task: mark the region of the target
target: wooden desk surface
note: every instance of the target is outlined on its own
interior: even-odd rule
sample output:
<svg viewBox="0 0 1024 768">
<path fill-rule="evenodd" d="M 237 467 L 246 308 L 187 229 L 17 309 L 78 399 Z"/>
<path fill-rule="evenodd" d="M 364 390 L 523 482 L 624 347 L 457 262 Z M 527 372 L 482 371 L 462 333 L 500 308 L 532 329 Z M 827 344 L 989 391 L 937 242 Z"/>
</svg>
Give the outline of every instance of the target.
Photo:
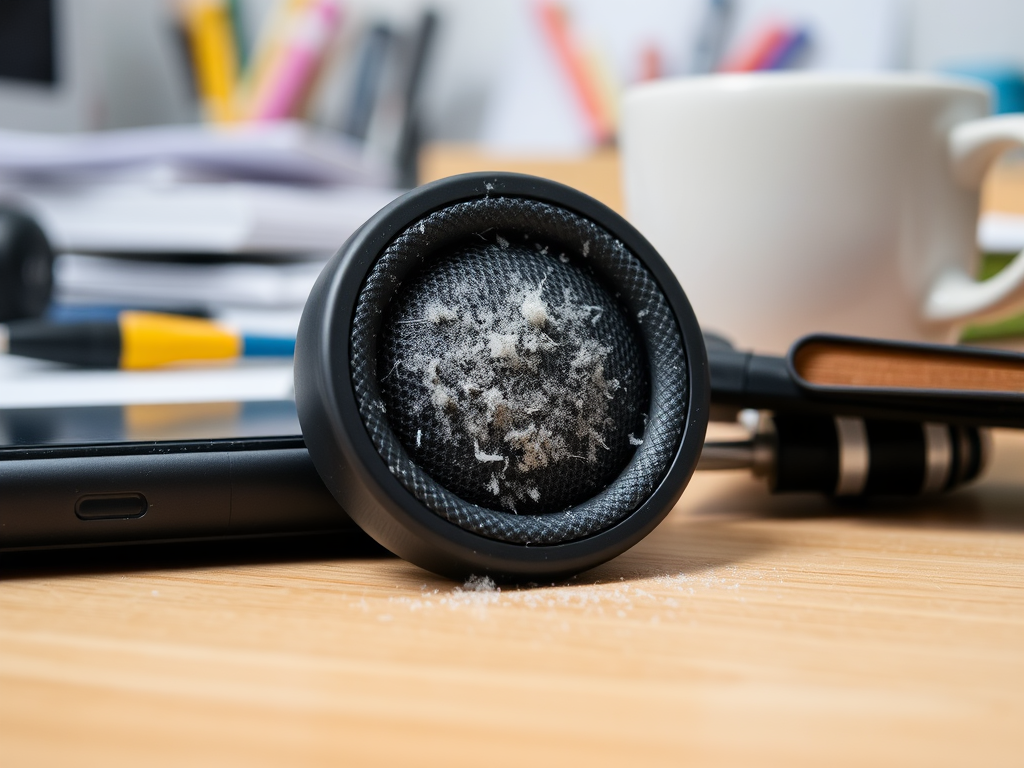
<svg viewBox="0 0 1024 768">
<path fill-rule="evenodd" d="M 428 765 L 460 766 L 593 765 L 1019 766 L 1024 763 L 1024 478 L 1024 432 L 997 435 L 995 467 L 980 485 L 939 500 L 840 508 L 813 497 L 771 497 L 743 473 L 699 474 L 665 524 L 633 551 L 564 585 L 476 592 L 385 555 L 361 539 L 242 547 L 200 546 L 0 559 L 0 747 L 3 765 Z"/>
</svg>

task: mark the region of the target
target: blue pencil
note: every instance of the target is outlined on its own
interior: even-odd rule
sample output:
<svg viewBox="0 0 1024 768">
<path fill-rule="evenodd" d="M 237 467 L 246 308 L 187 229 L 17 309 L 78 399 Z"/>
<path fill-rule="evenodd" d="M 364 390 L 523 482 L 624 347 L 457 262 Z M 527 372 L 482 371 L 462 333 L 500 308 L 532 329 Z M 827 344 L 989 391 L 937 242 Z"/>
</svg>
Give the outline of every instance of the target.
<svg viewBox="0 0 1024 768">
<path fill-rule="evenodd" d="M 803 28 L 797 28 L 789 31 L 785 38 L 765 59 L 762 66 L 762 70 L 781 70 L 791 67 L 810 44 L 810 36 L 807 30 Z"/>
</svg>

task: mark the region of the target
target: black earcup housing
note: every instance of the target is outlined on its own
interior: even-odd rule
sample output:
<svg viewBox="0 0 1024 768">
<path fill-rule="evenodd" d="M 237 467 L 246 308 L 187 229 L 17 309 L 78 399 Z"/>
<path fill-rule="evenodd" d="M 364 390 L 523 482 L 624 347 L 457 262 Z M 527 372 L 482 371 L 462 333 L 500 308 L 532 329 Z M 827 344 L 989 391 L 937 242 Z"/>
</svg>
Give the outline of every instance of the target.
<svg viewBox="0 0 1024 768">
<path fill-rule="evenodd" d="M 554 182 L 522 175 L 486 173 L 454 177 L 423 186 L 396 200 L 364 224 L 328 263 L 309 297 L 300 324 L 295 356 L 295 388 L 299 418 L 312 460 L 330 491 L 362 529 L 394 553 L 432 571 L 459 578 L 472 574 L 526 581 L 564 576 L 596 565 L 628 549 L 652 530 L 676 503 L 698 460 L 707 425 L 709 388 L 706 355 L 699 327 L 681 287 L 653 247 L 619 215 L 586 195 Z"/>
</svg>

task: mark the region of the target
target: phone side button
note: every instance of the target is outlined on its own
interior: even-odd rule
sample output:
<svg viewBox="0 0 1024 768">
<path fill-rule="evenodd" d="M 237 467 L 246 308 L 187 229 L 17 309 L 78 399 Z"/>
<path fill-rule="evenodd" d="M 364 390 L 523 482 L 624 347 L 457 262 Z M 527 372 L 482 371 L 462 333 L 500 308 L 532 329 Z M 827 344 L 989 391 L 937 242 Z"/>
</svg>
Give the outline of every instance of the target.
<svg viewBox="0 0 1024 768">
<path fill-rule="evenodd" d="M 89 495 L 82 496 L 76 501 L 75 508 L 76 517 L 83 520 L 126 519 L 142 517 L 148 509 L 148 501 L 142 493 L 119 493 L 117 494 Z"/>
</svg>

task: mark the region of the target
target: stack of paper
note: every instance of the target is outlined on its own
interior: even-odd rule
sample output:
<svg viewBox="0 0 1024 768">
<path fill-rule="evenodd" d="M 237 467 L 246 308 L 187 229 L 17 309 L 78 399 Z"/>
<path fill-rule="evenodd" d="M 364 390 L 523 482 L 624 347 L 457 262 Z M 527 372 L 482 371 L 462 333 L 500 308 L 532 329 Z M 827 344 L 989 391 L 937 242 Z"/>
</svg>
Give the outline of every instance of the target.
<svg viewBox="0 0 1024 768">
<path fill-rule="evenodd" d="M 48 135 L 0 131 L 0 199 L 34 214 L 59 255 L 55 264 L 55 300 L 59 309 L 115 311 L 123 307 L 202 310 L 247 332 L 294 335 L 303 304 L 324 262 L 359 226 L 399 193 L 385 184 L 387 176 L 366 163 L 361 147 L 342 137 L 313 133 L 297 123 L 282 122 L 223 128 L 192 126 L 138 129 L 79 135 Z M 292 373 L 290 361 L 246 361 L 232 367 L 133 372 L 88 370 L 0 355 L 0 406 L 22 408 L 31 406 L 280 399 L 290 397 Z"/>
<path fill-rule="evenodd" d="M 389 179 L 382 169 L 370 166 L 358 143 L 340 135 L 316 132 L 300 122 L 284 121 L 215 127 L 198 125 L 148 127 L 88 133 L 58 134 L 0 131 L 0 177 L 21 181 L 50 179 L 61 183 L 77 178 L 97 182 L 131 170 L 154 168 L 171 169 L 187 177 L 260 179 L 295 183 L 384 185 Z"/>
<path fill-rule="evenodd" d="M 368 166 L 358 145 L 344 137 L 313 132 L 299 123 L 285 122 L 220 128 L 197 125 L 134 129 L 86 134 L 54 135 L 0 131 L 0 196 L 35 213 L 57 251 L 172 254 L 333 253 L 358 226 L 397 194 L 385 186 L 385 174 Z"/>
<path fill-rule="evenodd" d="M 172 183 L 134 183 L 21 185 L 7 194 L 35 214 L 56 250 L 105 253 L 206 254 L 332 254 L 361 224 L 398 194 L 391 189 L 359 186 L 315 187 L 249 182 L 176 182 Z"/>
<path fill-rule="evenodd" d="M 132 371 L 79 369 L 54 363 L 10 356 L 0 356 L 0 408 L 13 408 L 211 402 L 244 402 L 288 399 L 294 398 L 292 363 L 271 360 L 220 366 L 159 369 L 150 371 Z"/>
<path fill-rule="evenodd" d="M 66 254 L 59 256 L 54 267 L 58 301 L 67 304 L 94 304 L 197 308 L 301 309 L 323 265 L 320 261 L 282 264 L 236 263 L 199 263 L 132 260 L 80 254 Z"/>
</svg>

